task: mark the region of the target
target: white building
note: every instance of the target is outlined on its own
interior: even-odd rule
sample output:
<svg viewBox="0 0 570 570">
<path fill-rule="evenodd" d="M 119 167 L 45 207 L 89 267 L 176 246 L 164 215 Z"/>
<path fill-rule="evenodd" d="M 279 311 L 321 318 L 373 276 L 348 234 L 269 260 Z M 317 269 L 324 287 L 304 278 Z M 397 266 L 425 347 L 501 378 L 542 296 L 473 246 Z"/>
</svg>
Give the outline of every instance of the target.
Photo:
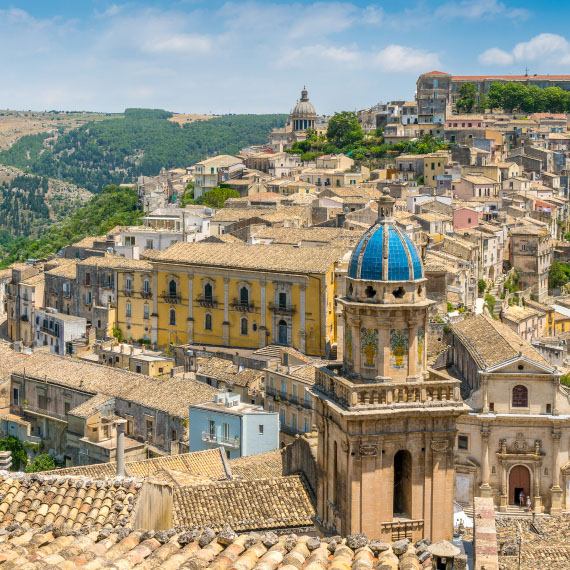
<svg viewBox="0 0 570 570">
<path fill-rule="evenodd" d="M 35 346 L 49 346 L 50 352 L 54 354 L 64 355 L 65 354 L 73 354 L 73 341 L 85 337 L 87 332 L 87 321 L 85 318 L 57 312 L 55 309 L 45 308 L 47 309 L 39 308 L 35 310 L 34 339 Z"/>
<path fill-rule="evenodd" d="M 221 155 L 198 162 L 194 168 L 194 197 L 197 198 L 228 180 L 241 177 L 245 166 L 242 160 L 236 157 L 229 155 Z"/>
</svg>

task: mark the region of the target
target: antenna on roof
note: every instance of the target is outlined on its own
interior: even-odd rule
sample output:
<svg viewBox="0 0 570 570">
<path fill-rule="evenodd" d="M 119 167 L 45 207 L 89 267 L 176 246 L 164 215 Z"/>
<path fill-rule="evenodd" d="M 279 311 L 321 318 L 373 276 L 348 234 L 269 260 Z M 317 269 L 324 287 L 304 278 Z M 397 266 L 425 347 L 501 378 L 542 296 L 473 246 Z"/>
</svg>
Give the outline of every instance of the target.
<svg viewBox="0 0 570 570">
<path fill-rule="evenodd" d="M 528 66 L 526 66 L 525 69 L 525 76 L 528 77 Z"/>
</svg>

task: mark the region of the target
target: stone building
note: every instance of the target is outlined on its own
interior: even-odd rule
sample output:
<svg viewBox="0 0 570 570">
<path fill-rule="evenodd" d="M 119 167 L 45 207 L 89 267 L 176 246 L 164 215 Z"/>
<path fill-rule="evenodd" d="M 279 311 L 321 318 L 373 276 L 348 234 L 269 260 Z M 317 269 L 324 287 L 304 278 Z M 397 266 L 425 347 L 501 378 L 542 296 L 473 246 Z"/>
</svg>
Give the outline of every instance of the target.
<svg viewBox="0 0 570 570">
<path fill-rule="evenodd" d="M 317 370 L 313 391 L 319 436 L 318 453 L 317 513 L 326 529 L 342 533 L 363 533 L 388 539 L 407 536 L 414 538 L 424 536 L 434 541 L 451 537 L 453 511 L 454 455 L 457 419 L 464 411 L 457 380 L 427 367 L 426 353 L 429 309 L 432 304 L 426 297 L 424 272 L 419 253 L 409 237 L 399 230 L 392 219 L 395 199 L 384 195 L 379 201 L 378 221 L 364 236 L 354 251 L 349 264 L 346 296 L 342 298 L 344 326 L 344 361 L 341 367 L 323 367 Z"/>
<path fill-rule="evenodd" d="M 530 498 L 532 509 L 535 513 L 549 512 L 555 513 L 570 506 L 570 390 L 560 383 L 560 373 L 536 350 L 506 325 L 484 315 L 480 315 L 452 325 L 452 341 L 450 361 L 462 382 L 462 393 L 471 411 L 458 420 L 456 494 L 456 500 L 464 504 L 472 502 L 473 496 L 492 497 L 499 511 L 515 511 Z"/>
<path fill-rule="evenodd" d="M 526 224 L 510 229 L 510 245 L 509 254 L 511 266 L 516 270 L 519 276 L 519 285 L 522 290 L 530 288 L 538 301 L 543 301 L 548 294 L 548 275 L 552 260 L 553 245 L 547 228 L 541 228 L 531 224 Z"/>
</svg>

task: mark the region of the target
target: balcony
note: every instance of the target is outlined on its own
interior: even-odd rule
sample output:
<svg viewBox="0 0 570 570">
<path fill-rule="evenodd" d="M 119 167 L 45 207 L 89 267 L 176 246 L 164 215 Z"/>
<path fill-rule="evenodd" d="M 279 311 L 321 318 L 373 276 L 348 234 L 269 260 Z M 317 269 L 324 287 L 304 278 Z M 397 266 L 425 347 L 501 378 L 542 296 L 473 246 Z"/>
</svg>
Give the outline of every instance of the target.
<svg viewBox="0 0 570 570">
<path fill-rule="evenodd" d="M 218 303 L 215 297 L 199 297 L 195 300 L 200 306 L 210 308 L 214 308 L 218 306 Z"/>
<path fill-rule="evenodd" d="M 149 299 L 152 298 L 152 291 L 148 290 L 149 291 L 144 291 L 144 289 L 141 293 L 141 297 L 145 299 Z"/>
<path fill-rule="evenodd" d="M 29 320 L 29 319 L 28 315 L 25 314 L 21 316 L 21 321 L 26 322 L 30 321 Z"/>
<path fill-rule="evenodd" d="M 123 289 L 123 295 L 127 297 L 131 297 L 133 293 L 132 289 Z"/>
<path fill-rule="evenodd" d="M 287 315 L 291 315 L 295 313 L 296 309 L 295 305 L 289 304 L 283 305 L 285 304 L 278 304 L 270 303 L 268 308 L 276 314 Z"/>
<path fill-rule="evenodd" d="M 167 291 L 163 292 L 161 296 L 166 303 L 175 304 L 177 304 L 181 302 L 181 295 L 178 293 L 165 292 Z"/>
<path fill-rule="evenodd" d="M 236 449 L 240 447 L 240 437 L 236 436 L 232 438 L 227 438 L 222 436 L 218 436 L 217 434 L 204 431 L 202 433 L 202 441 L 206 442 L 210 444 L 215 444 L 222 445 L 226 447 L 234 448 Z"/>
<path fill-rule="evenodd" d="M 61 414 L 45 408 L 41 408 L 36 406 L 32 406 L 28 404 L 29 405 L 22 406 L 23 413 L 43 417 L 57 421 L 67 423 L 67 418 L 66 414 Z"/>
<path fill-rule="evenodd" d="M 245 302 L 243 302 L 235 298 L 231 304 L 232 309 L 237 311 L 246 312 L 251 312 L 253 311 L 255 307 L 253 303 Z"/>
</svg>

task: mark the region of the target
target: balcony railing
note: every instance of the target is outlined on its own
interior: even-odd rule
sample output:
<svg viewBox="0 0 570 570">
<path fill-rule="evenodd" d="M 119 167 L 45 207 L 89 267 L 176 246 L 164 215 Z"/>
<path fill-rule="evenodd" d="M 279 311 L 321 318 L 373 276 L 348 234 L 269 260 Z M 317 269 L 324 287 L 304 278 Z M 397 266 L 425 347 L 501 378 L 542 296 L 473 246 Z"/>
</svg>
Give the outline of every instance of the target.
<svg viewBox="0 0 570 570">
<path fill-rule="evenodd" d="M 24 413 L 29 413 L 35 415 L 39 415 L 45 417 L 51 418 L 55 420 L 67 423 L 67 418 L 66 414 L 61 414 L 46 408 L 41 408 L 36 406 L 32 406 L 28 404 L 21 408 Z"/>
<path fill-rule="evenodd" d="M 218 303 L 215 297 L 198 297 L 196 300 L 199 305 L 203 307 L 206 307 L 213 308 L 218 306 Z"/>
<path fill-rule="evenodd" d="M 232 438 L 228 438 L 206 431 L 202 431 L 202 441 L 213 444 L 219 444 L 227 447 L 236 448 L 240 448 L 240 437 L 236 436 Z"/>
<path fill-rule="evenodd" d="M 141 293 L 141 297 L 145 299 L 150 299 L 152 296 L 152 291 L 148 290 L 149 291 L 144 291 L 144 289 Z"/>
<path fill-rule="evenodd" d="M 123 291 L 124 296 L 131 297 L 133 293 L 133 290 L 131 289 L 126 289 L 126 287 Z"/>
<path fill-rule="evenodd" d="M 312 400 L 306 400 L 303 398 L 282 392 L 274 387 L 268 386 L 266 389 L 266 395 L 274 398 L 275 400 L 288 402 L 291 404 L 303 407 L 308 409 L 312 409 Z"/>
<path fill-rule="evenodd" d="M 178 293 L 173 293 L 164 291 L 161 295 L 165 302 L 172 304 L 177 304 L 181 302 L 181 295 Z"/>
<path fill-rule="evenodd" d="M 235 298 L 231 304 L 232 309 L 243 312 L 252 312 L 255 308 L 253 303 L 246 302 L 236 299 Z"/>
<path fill-rule="evenodd" d="M 295 313 L 296 309 L 295 305 L 285 304 L 287 305 L 270 303 L 268 308 L 276 314 L 291 315 Z"/>
</svg>

